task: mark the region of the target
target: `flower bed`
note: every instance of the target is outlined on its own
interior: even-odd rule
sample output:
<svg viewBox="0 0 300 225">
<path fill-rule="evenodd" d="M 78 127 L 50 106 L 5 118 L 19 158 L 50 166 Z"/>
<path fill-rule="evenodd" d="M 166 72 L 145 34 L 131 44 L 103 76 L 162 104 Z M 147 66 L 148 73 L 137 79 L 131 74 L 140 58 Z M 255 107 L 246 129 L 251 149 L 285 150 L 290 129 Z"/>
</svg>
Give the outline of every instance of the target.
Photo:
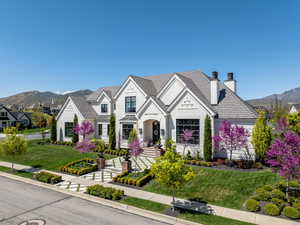
<svg viewBox="0 0 300 225">
<path fill-rule="evenodd" d="M 254 196 L 253 196 L 245 202 L 245 208 L 249 211 L 256 212 L 260 212 L 272 216 L 282 216 L 287 218 L 300 220 L 300 184 L 295 181 L 291 181 L 290 184 L 289 199 L 288 203 L 285 192 L 288 185 L 284 182 L 280 182 L 274 185 L 266 185 L 261 187 L 257 189 Z"/>
<path fill-rule="evenodd" d="M 186 165 L 187 164 L 200 166 L 211 167 L 213 166 L 213 163 L 211 162 L 207 162 L 202 160 L 198 160 L 192 159 L 194 160 L 185 160 Z"/>
<path fill-rule="evenodd" d="M 127 171 L 126 171 L 119 175 L 113 178 L 113 182 L 114 182 L 131 185 L 139 187 L 141 187 L 148 183 L 153 177 L 148 169 L 146 169 L 142 172 L 134 173 L 130 173 Z"/>
<path fill-rule="evenodd" d="M 40 172 L 35 175 L 35 179 L 37 179 L 37 180 L 45 183 L 49 183 L 54 184 L 58 183 L 62 181 L 62 177 L 58 175 L 46 172 Z"/>
<path fill-rule="evenodd" d="M 87 159 L 83 159 L 71 162 L 64 166 L 59 169 L 63 172 L 64 172 L 77 175 L 81 175 L 89 173 L 97 170 L 98 168 L 95 159 L 85 158 Z"/>
<path fill-rule="evenodd" d="M 119 190 L 114 188 L 106 187 L 97 184 L 97 185 L 88 186 L 87 189 L 87 193 L 91 195 L 97 196 L 103 198 L 111 200 L 119 200 L 124 196 L 124 192 L 123 190 Z"/>
</svg>

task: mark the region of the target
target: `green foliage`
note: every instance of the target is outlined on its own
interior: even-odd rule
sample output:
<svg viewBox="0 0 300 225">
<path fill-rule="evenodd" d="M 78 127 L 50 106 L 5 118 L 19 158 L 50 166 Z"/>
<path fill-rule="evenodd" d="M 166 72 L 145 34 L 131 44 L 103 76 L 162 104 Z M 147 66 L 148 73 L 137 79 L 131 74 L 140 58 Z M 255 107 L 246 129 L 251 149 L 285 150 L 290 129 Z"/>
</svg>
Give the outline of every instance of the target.
<svg viewBox="0 0 300 225">
<path fill-rule="evenodd" d="M 283 213 L 286 217 L 293 219 L 300 219 L 300 211 L 297 209 L 293 207 L 288 206 L 284 208 Z"/>
<path fill-rule="evenodd" d="M 115 124 L 115 116 L 113 115 L 111 115 L 110 119 L 110 123 L 109 138 L 109 149 L 115 149 L 116 145 L 116 139 Z"/>
<path fill-rule="evenodd" d="M 289 182 L 289 186 L 291 187 L 298 188 L 300 187 L 300 185 L 298 181 L 293 180 Z"/>
<path fill-rule="evenodd" d="M 18 133 L 18 129 L 15 127 L 6 127 L 8 128 L 4 128 L 4 133 L 7 135 L 17 134 Z"/>
<path fill-rule="evenodd" d="M 276 198 L 272 198 L 271 201 L 273 203 L 279 207 L 280 208 L 282 208 L 285 203 L 286 202 L 281 199 Z"/>
<path fill-rule="evenodd" d="M 167 138 L 169 139 L 166 139 L 165 144 L 165 149 L 169 149 L 172 148 L 173 144 L 174 146 L 174 142 L 171 138 Z"/>
<path fill-rule="evenodd" d="M 263 209 L 266 214 L 269 215 L 274 216 L 278 216 L 280 214 L 280 210 L 278 206 L 272 203 L 269 203 L 265 205 Z"/>
<path fill-rule="evenodd" d="M 16 156 L 22 155 L 26 153 L 27 151 L 27 141 L 23 138 L 19 136 L 17 136 L 16 129 L 12 129 L 12 128 L 9 130 L 5 130 L 7 137 L 5 140 L 0 143 L 0 152 L 4 154 L 6 156 L 11 156 L 13 160 L 12 165 L 12 169 L 14 169 L 14 161 Z"/>
<path fill-rule="evenodd" d="M 271 138 L 272 140 L 271 133 L 271 128 L 267 125 L 266 114 L 263 110 L 259 113 L 259 117 L 256 121 L 255 125 L 253 129 L 252 136 L 252 144 L 254 147 L 256 155 L 257 160 L 262 161 L 264 161 L 265 155 L 265 154 L 271 143 Z"/>
<path fill-rule="evenodd" d="M 54 174 L 46 172 L 40 172 L 36 174 L 35 178 L 39 181 L 46 183 L 49 183 L 54 184 L 58 183 L 62 181 L 62 176 L 61 176 Z"/>
<path fill-rule="evenodd" d="M 262 188 L 267 191 L 272 191 L 273 190 L 273 186 L 268 184 L 266 186 L 265 184 Z"/>
<path fill-rule="evenodd" d="M 260 210 L 260 206 L 259 202 L 253 199 L 250 199 L 246 201 L 245 205 L 247 209 L 248 210 L 252 212 L 255 212 Z"/>
<path fill-rule="evenodd" d="M 212 135 L 211 124 L 211 120 L 209 116 L 207 115 L 205 119 L 204 142 L 204 148 L 203 146 L 204 152 L 204 157 L 205 161 L 211 161 L 212 159 Z"/>
<path fill-rule="evenodd" d="M 72 143 L 75 144 L 79 141 L 79 136 L 80 135 L 76 134 L 76 132 L 73 132 L 72 137 Z M 78 125 L 78 118 L 76 114 L 75 115 L 73 121 L 73 127 L 75 128 L 76 125 Z"/>
<path fill-rule="evenodd" d="M 91 140 L 94 144 L 95 142 L 96 148 L 94 151 L 99 152 L 104 152 L 106 148 L 106 144 L 105 144 L 104 140 L 100 139 L 93 139 Z"/>
<path fill-rule="evenodd" d="M 111 200 L 117 200 L 121 199 L 124 195 L 124 191 L 123 190 L 119 190 L 114 188 L 106 187 L 97 184 L 97 185 L 88 186 L 87 189 L 87 193 L 91 195 L 97 196 L 103 198 Z"/>
<path fill-rule="evenodd" d="M 50 138 L 52 142 L 58 141 L 57 140 L 57 122 L 55 116 L 52 116 L 51 127 L 51 136 Z"/>
<path fill-rule="evenodd" d="M 126 171 L 114 177 L 113 176 L 113 181 L 115 182 L 127 184 L 136 186 L 141 187 L 148 183 L 153 177 L 149 170 L 145 169 L 144 171 L 139 173 L 140 174 L 134 173 L 131 174 L 127 171 Z M 129 176 L 133 174 L 135 176 Z"/>
<path fill-rule="evenodd" d="M 32 117 L 33 124 L 34 126 L 42 128 L 47 127 L 51 124 L 51 119 L 52 119 L 50 115 L 40 112 L 33 112 Z"/>
<path fill-rule="evenodd" d="M 138 138 L 137 130 L 136 129 L 132 129 L 129 134 L 128 141 L 128 143 L 130 143 Z"/>
<path fill-rule="evenodd" d="M 285 198 L 285 193 L 278 189 L 275 189 L 271 191 L 271 196 L 272 198 L 276 198 L 284 200 Z"/>
<path fill-rule="evenodd" d="M 300 110 L 294 113 L 288 114 L 287 118 L 289 126 L 290 129 L 294 131 L 300 135 Z"/>
<path fill-rule="evenodd" d="M 300 210 L 300 202 L 293 202 L 292 206 L 297 209 Z"/>
<path fill-rule="evenodd" d="M 166 187 L 170 188 L 172 190 L 173 202 L 174 200 L 176 191 L 190 181 L 195 176 L 194 172 L 191 167 L 185 165 L 185 162 L 181 155 L 175 152 L 175 148 L 174 144 L 172 147 L 166 150 L 165 154 L 157 159 L 155 163 L 151 167 L 151 172 L 155 177 L 157 182 Z"/>
<path fill-rule="evenodd" d="M 258 188 L 257 190 L 256 188 L 256 196 L 252 197 L 255 199 L 261 201 L 266 201 L 270 199 L 271 199 L 271 192 L 267 191 L 266 190 L 262 188 Z"/>
</svg>

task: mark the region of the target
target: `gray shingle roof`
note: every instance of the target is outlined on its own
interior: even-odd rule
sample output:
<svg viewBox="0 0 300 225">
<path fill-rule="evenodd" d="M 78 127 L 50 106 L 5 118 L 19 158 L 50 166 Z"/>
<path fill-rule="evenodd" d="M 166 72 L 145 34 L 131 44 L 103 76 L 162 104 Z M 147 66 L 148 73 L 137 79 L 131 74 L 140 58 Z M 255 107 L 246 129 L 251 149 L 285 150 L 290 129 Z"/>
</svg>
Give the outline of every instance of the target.
<svg viewBox="0 0 300 225">
<path fill-rule="evenodd" d="M 119 120 L 121 121 L 137 121 L 137 119 L 135 115 L 126 115 L 121 119 Z"/>
<path fill-rule="evenodd" d="M 85 98 L 77 96 L 70 96 L 74 103 L 85 119 L 94 119 L 97 115 L 97 114 L 90 103 L 88 102 L 87 101 Z"/>
<path fill-rule="evenodd" d="M 172 73 L 150 76 L 139 76 L 129 75 L 142 89 L 148 96 L 153 96 L 155 100 L 162 108 L 166 110 L 167 106 L 164 105 L 156 96 L 173 76 L 176 74 L 186 85 L 189 90 L 208 106 L 211 110 L 217 114 L 219 118 L 228 118 L 226 119 L 234 118 L 239 119 L 250 118 L 257 118 L 257 114 L 253 107 L 251 106 L 226 87 L 222 82 L 219 82 L 220 89 L 221 91 L 218 105 L 210 105 L 210 80 L 209 76 L 198 70 L 191 71 L 185 72 Z M 112 98 L 117 92 L 121 86 L 114 86 L 112 87 L 108 87 L 100 88 L 89 96 L 88 96 L 87 100 L 90 102 L 96 101 L 100 94 L 104 91 Z"/>
</svg>

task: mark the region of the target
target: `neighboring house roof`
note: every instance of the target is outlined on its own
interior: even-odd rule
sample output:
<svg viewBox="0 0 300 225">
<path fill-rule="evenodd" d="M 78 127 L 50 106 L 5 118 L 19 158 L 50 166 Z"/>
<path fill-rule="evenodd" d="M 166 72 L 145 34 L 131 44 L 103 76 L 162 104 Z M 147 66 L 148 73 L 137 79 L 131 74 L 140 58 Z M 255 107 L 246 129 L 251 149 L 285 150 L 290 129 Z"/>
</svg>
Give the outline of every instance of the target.
<svg viewBox="0 0 300 225">
<path fill-rule="evenodd" d="M 152 97 L 155 101 L 163 110 L 167 110 L 168 106 L 164 105 L 162 101 L 156 98 L 157 95 L 175 75 L 185 84 L 185 85 L 188 90 L 210 109 L 209 110 L 218 116 L 218 118 L 231 119 L 236 119 L 257 118 L 258 114 L 253 107 L 244 101 L 221 82 L 219 82 L 220 92 L 219 103 L 216 105 L 210 105 L 211 92 L 210 81 L 210 77 L 198 70 L 192 70 L 194 71 L 172 73 L 150 76 L 138 76 L 132 75 L 128 76 L 150 97 Z M 81 98 L 77 100 L 73 97 L 74 102 L 78 100 L 77 107 L 87 118 L 94 118 L 97 116 L 95 110 L 91 107 L 90 103 L 96 102 L 100 95 L 104 92 L 112 99 L 121 90 L 122 86 L 114 86 L 110 87 L 106 87 L 100 88 L 87 97 L 87 99 Z"/>
<path fill-rule="evenodd" d="M 6 110 L 8 114 L 9 113 L 15 120 L 19 120 L 18 119 L 8 108 L 1 104 L 0 105 L 0 110 L 2 108 Z M 6 119 L 4 120 L 6 120 L 10 119 L 8 118 Z"/>
<path fill-rule="evenodd" d="M 91 105 L 84 97 L 74 96 L 70 96 L 70 97 L 78 109 L 81 113 L 84 118 L 87 119 L 92 119 L 96 117 L 97 115 L 97 114 Z"/>
<path fill-rule="evenodd" d="M 300 110 L 300 104 L 293 104 L 292 103 L 291 108 L 294 107 L 297 111 Z"/>
</svg>

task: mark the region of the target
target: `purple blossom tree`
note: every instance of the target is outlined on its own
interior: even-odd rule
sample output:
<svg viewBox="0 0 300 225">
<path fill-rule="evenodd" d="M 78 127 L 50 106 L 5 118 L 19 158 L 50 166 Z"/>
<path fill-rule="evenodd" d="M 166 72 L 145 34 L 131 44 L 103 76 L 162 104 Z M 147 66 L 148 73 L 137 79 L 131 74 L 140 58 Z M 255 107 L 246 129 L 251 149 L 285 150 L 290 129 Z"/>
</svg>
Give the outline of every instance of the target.
<svg viewBox="0 0 300 225">
<path fill-rule="evenodd" d="M 279 135 L 280 136 L 284 134 L 284 133 L 288 131 L 288 127 L 289 127 L 288 121 L 286 117 L 283 117 L 279 119 L 275 125 L 274 131 L 275 135 Z"/>
<path fill-rule="evenodd" d="M 293 179 L 300 179 L 300 136 L 292 131 L 286 131 L 282 136 L 277 138 L 273 143 L 267 152 L 267 159 L 268 157 L 267 163 L 269 163 L 275 173 L 276 171 L 280 176 L 284 177 L 287 181 L 286 197 L 289 198 L 288 194 L 289 188 L 289 181 Z"/>
<path fill-rule="evenodd" d="M 143 150 L 141 146 L 142 146 L 142 142 L 137 138 L 133 140 L 128 146 L 130 150 L 129 152 L 131 157 L 135 157 L 135 161 L 137 161 L 137 157 L 143 152 Z"/>
<path fill-rule="evenodd" d="M 184 129 L 182 134 L 182 138 L 184 142 L 184 146 L 183 155 L 185 155 L 185 150 L 188 145 L 190 140 L 192 139 L 194 131 L 188 129 Z"/>
<path fill-rule="evenodd" d="M 213 137 L 213 140 L 215 148 L 219 150 L 222 148 L 222 150 L 228 150 L 230 153 L 230 157 L 229 159 L 231 163 L 232 161 L 232 152 L 240 150 L 244 148 L 246 149 L 248 145 L 248 139 L 250 135 L 248 130 L 245 128 L 241 126 L 231 124 L 228 120 L 223 120 L 219 128 L 218 134 Z"/>
<path fill-rule="evenodd" d="M 92 142 L 85 137 L 91 134 L 95 131 L 91 122 L 89 121 L 84 121 L 80 124 L 77 124 L 74 129 L 74 132 L 79 135 L 83 136 L 83 137 L 82 141 L 77 142 L 75 148 L 76 149 L 81 152 L 90 152 L 91 150 L 96 148 L 96 145 Z"/>
</svg>

